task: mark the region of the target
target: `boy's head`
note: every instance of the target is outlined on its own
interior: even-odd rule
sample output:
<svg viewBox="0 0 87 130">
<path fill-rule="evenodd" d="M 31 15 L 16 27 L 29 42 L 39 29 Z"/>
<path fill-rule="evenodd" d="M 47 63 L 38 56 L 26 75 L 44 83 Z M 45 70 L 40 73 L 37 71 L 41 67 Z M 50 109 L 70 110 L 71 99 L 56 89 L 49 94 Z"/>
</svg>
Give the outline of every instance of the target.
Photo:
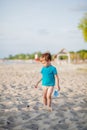
<svg viewBox="0 0 87 130">
<path fill-rule="evenodd" d="M 42 55 L 40 61 L 41 61 L 44 66 L 45 66 L 49 65 L 52 58 L 51 59 L 51 54 L 49 53 L 45 53 L 43 54 Z"/>
<path fill-rule="evenodd" d="M 46 53 L 42 54 L 41 58 L 45 60 L 46 61 L 51 61 L 52 57 L 51 59 L 51 54 L 49 53 Z"/>
</svg>

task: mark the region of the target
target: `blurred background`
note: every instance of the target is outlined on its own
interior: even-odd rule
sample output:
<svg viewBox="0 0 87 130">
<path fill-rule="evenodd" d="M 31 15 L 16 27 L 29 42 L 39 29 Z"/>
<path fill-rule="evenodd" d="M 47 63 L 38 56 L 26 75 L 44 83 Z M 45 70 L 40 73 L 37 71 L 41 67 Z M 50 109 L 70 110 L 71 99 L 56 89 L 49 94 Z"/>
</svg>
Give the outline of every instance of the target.
<svg viewBox="0 0 87 130">
<path fill-rule="evenodd" d="M 74 60 L 79 59 L 83 60 L 87 60 L 87 0 L 35 0 L 0 0 L 0 58 L 11 59 L 33 59 L 35 58 L 35 54 L 37 53 L 39 58 L 41 53 L 48 51 L 50 51 L 54 58 L 63 48 L 69 52 L 70 52 L 70 57 Z M 67 59 L 65 58 L 67 57 L 63 56 L 59 58 L 62 59 Z"/>
</svg>

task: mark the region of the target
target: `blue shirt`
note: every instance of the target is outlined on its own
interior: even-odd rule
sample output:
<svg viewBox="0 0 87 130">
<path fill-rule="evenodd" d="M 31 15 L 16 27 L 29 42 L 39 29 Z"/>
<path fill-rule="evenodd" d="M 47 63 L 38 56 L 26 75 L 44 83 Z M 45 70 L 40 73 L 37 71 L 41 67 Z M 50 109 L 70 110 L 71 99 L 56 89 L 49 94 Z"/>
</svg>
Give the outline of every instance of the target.
<svg viewBox="0 0 87 130">
<path fill-rule="evenodd" d="M 54 66 L 50 65 L 50 66 L 43 67 L 41 71 L 42 77 L 42 85 L 45 86 L 54 86 L 55 84 L 55 75 L 57 74 L 57 70 Z"/>
</svg>

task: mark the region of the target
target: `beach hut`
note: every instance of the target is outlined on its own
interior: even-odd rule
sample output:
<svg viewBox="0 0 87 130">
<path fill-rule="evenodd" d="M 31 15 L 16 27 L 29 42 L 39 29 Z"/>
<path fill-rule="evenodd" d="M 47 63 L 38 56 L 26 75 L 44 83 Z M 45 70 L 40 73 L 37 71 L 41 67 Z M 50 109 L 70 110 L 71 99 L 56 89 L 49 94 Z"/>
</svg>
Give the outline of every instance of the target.
<svg viewBox="0 0 87 130">
<path fill-rule="evenodd" d="M 57 53 L 56 58 L 56 59 L 58 63 L 68 63 L 69 65 L 70 61 L 70 54 L 65 48 L 61 50 Z M 62 56 L 66 56 L 67 58 L 67 60 L 60 60 L 61 55 Z"/>
</svg>

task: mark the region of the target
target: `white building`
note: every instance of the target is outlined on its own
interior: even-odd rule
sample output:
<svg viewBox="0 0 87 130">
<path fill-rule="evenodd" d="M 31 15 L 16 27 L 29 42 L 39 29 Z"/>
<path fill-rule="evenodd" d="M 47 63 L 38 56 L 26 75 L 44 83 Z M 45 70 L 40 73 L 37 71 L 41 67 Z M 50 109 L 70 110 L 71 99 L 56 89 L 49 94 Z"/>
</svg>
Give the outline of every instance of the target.
<svg viewBox="0 0 87 130">
<path fill-rule="evenodd" d="M 69 65 L 70 61 L 70 53 L 65 49 L 63 49 L 57 53 L 56 59 L 57 63 L 65 64 L 68 63 Z M 65 60 L 61 60 L 60 57 L 61 56 L 67 56 L 67 59 Z"/>
</svg>

